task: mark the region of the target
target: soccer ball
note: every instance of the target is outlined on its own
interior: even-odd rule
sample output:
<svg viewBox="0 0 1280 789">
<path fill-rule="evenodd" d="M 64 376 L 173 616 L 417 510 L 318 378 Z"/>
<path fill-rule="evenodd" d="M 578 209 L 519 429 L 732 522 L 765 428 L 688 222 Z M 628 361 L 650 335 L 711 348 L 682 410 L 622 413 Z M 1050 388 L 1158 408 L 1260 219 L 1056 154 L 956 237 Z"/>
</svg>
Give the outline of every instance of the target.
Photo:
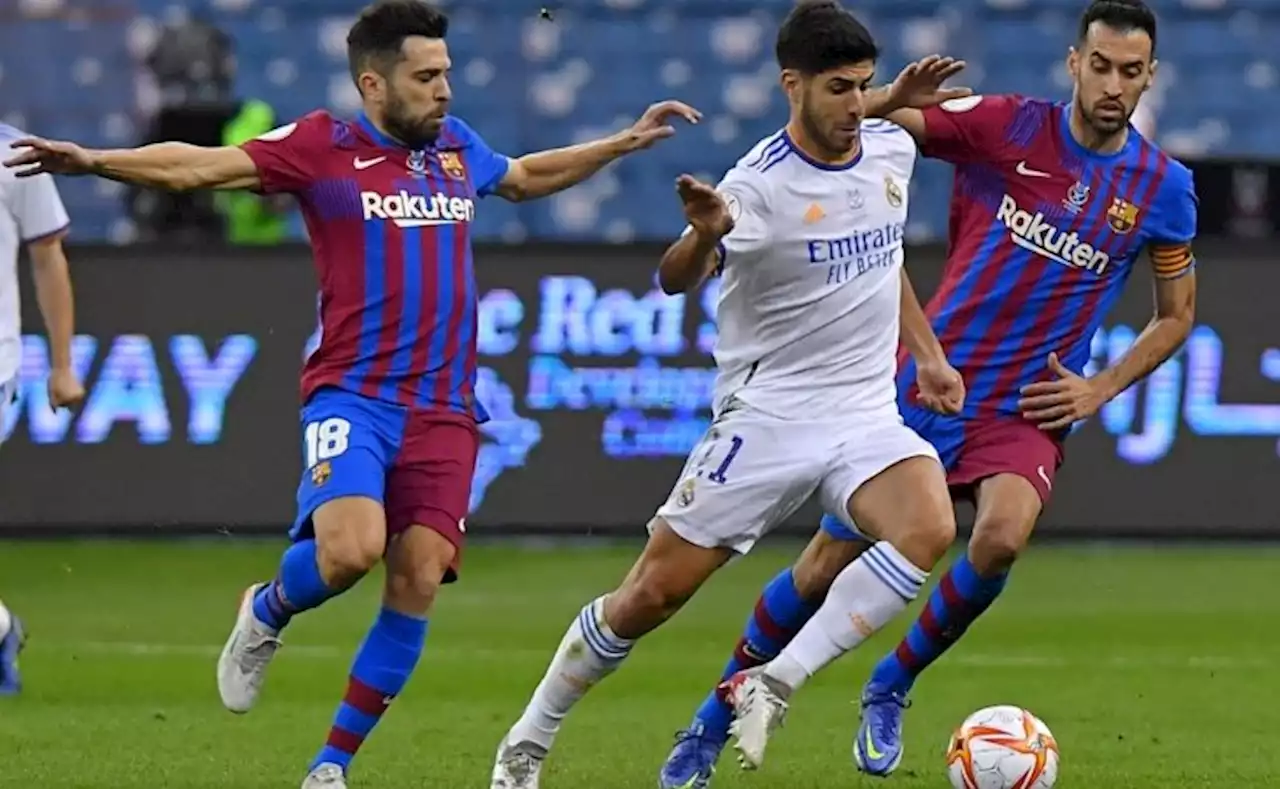
<svg viewBox="0 0 1280 789">
<path fill-rule="evenodd" d="M 1060 755 L 1058 746 L 1048 727 L 1031 712 L 1016 706 L 995 706 L 980 710 L 969 717 L 951 737 L 946 756 L 950 782 L 954 789 L 1050 789 L 1057 779 Z"/>
</svg>

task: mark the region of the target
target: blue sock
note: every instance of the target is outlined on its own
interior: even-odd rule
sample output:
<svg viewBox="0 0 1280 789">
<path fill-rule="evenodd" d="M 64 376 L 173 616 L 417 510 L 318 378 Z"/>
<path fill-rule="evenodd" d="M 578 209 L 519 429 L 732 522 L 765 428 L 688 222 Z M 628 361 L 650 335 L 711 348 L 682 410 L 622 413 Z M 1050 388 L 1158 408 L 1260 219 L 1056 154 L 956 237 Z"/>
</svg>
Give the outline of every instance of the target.
<svg viewBox="0 0 1280 789">
<path fill-rule="evenodd" d="M 1008 572 L 989 578 L 982 578 L 965 555 L 960 558 L 941 579 L 921 614 L 897 648 L 883 658 L 872 673 L 870 684 L 879 689 L 905 693 L 909 691 L 917 677 L 959 639 L 967 629 L 994 601 L 1006 586 Z"/>
<path fill-rule="evenodd" d="M 815 613 L 822 601 L 805 601 L 797 591 L 791 568 L 774 577 L 764 589 L 747 624 L 746 628 L 722 674 L 722 682 L 742 670 L 767 663 L 775 657 Z M 701 722 L 708 734 L 727 737 L 733 711 L 717 690 L 709 695 L 696 713 L 696 720 Z"/>
<path fill-rule="evenodd" d="M 381 716 L 406 684 L 422 653 L 428 629 L 427 620 L 413 617 L 393 611 L 384 607 L 357 653 L 351 671 L 345 695 L 337 710 L 326 743 L 312 763 L 311 770 L 323 763 L 338 764 L 345 773 L 356 753 L 377 724 Z"/>
<path fill-rule="evenodd" d="M 334 595 L 335 591 L 328 586 L 321 575 L 317 559 L 317 547 L 314 538 L 293 544 L 284 554 L 277 578 L 258 592 L 253 601 L 254 614 L 260 621 L 277 630 L 283 629 L 295 614 L 317 607 Z"/>
</svg>

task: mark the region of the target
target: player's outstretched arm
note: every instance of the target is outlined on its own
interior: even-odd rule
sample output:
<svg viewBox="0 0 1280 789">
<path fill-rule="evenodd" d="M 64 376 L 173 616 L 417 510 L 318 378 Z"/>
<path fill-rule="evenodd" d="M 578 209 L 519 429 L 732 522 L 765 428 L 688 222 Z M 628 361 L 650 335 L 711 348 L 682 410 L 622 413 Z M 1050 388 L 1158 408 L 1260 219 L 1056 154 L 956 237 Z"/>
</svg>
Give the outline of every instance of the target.
<svg viewBox="0 0 1280 789">
<path fill-rule="evenodd" d="M 868 92 L 866 113 L 868 117 L 885 118 L 905 129 L 920 143 L 924 142 L 926 133 L 924 117 L 920 110 L 949 100 L 971 96 L 973 90 L 963 87 L 943 88 L 943 83 L 966 68 L 965 61 L 934 55 L 907 65 L 891 85 Z"/>
<path fill-rule="evenodd" d="M 585 181 L 609 163 L 626 155 L 649 147 L 658 141 L 675 134 L 671 121 L 678 117 L 695 124 L 701 119 L 701 112 L 679 101 L 665 101 L 650 106 L 635 124 L 620 133 L 598 140 L 573 146 L 530 154 L 511 161 L 509 169 L 500 182 L 495 193 L 511 201 L 517 201 L 540 198 L 562 191 Z"/>
<path fill-rule="evenodd" d="M 674 295 L 694 290 L 713 273 L 720 259 L 722 239 L 734 228 L 734 222 L 729 207 L 716 189 L 686 174 L 677 179 L 677 188 L 689 226 L 688 230 L 666 250 L 659 264 L 658 282 L 664 293 Z"/>
<path fill-rule="evenodd" d="M 132 149 L 114 150 L 86 149 L 74 143 L 29 137 L 11 143 L 17 154 L 4 162 L 5 166 L 18 169 L 18 177 L 28 177 L 46 173 L 65 175 L 93 175 L 147 187 L 178 191 L 202 189 L 235 189 L 256 188 L 259 184 L 257 169 L 248 154 L 238 147 L 204 147 L 176 142 L 163 142 Z"/>
</svg>

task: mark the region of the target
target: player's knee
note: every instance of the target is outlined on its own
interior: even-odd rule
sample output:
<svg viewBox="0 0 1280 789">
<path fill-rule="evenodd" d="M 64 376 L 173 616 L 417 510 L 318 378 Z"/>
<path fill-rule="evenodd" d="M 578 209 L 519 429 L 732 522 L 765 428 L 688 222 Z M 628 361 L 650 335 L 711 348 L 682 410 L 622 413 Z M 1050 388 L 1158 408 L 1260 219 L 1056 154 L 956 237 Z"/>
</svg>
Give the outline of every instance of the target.
<svg viewBox="0 0 1280 789">
<path fill-rule="evenodd" d="M 431 610 L 440 586 L 444 570 L 436 567 L 420 567 L 389 572 L 386 579 L 385 595 L 387 604 L 395 610 L 415 615 L 424 615 Z"/>
<path fill-rule="evenodd" d="M 821 530 L 811 540 L 793 567 L 792 574 L 796 590 L 803 599 L 816 602 L 824 599 L 835 577 L 872 544 L 861 540 L 839 540 Z"/>
<path fill-rule="evenodd" d="M 333 529 L 317 536 L 317 555 L 322 575 L 333 588 L 344 588 L 356 582 L 378 564 L 385 549 L 385 535 L 377 533 L 360 525 L 352 524 L 350 529 Z"/>
<path fill-rule="evenodd" d="M 929 571 L 943 558 L 954 542 L 957 532 L 954 513 L 948 505 L 944 508 L 925 508 L 905 523 L 891 543 L 905 557 L 922 570 Z"/>
<path fill-rule="evenodd" d="M 981 574 L 988 574 L 1007 571 L 1026 547 L 1031 529 L 1023 520 L 1012 516 L 993 515 L 979 520 L 975 526 L 968 550 L 970 561 Z"/>
</svg>

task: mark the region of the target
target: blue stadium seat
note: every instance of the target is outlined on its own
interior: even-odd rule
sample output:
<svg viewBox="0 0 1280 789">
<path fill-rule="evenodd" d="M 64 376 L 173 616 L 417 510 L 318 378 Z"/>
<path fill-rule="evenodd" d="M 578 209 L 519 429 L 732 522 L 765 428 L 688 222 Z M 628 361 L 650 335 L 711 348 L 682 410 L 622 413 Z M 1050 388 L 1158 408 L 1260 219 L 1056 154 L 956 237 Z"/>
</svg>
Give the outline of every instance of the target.
<svg viewBox="0 0 1280 789">
<path fill-rule="evenodd" d="M 641 157 L 626 161 L 569 195 L 550 201 L 514 206 L 487 200 L 478 214 L 476 234 L 493 240 L 667 238 L 681 226 L 670 182 L 681 171 L 716 179 L 756 141 L 785 122 L 786 103 L 777 87 L 772 42 L 777 23 L 794 5 L 790 0 L 437 0 L 450 13 L 455 109 L 496 148 L 513 156 L 618 128 L 657 98 L 678 97 L 703 109 L 707 121 Z M 105 146 L 127 144 L 146 120 L 136 77 L 148 30 L 175 14 L 174 7 L 217 24 L 236 40 L 239 95 L 265 99 L 286 120 L 323 105 L 344 114 L 358 103 L 347 73 L 344 33 L 363 0 L 66 0 L 78 12 L 50 20 L 7 17 L 0 27 L 0 116 L 39 132 Z M 1274 0 L 1226 0 L 1212 9 L 1199 0 L 1159 2 L 1161 75 L 1160 138 L 1221 155 L 1280 156 L 1280 46 L 1280 5 Z M 854 5 L 882 44 L 881 78 L 889 79 L 909 59 L 938 51 L 966 58 L 974 65 L 970 83 L 987 93 L 1010 92 L 1066 98 L 1061 69 L 1082 0 L 864 0 Z M 76 180 L 65 187 L 76 215 L 76 238 L 127 238 L 119 195 Z M 944 235 L 951 171 L 937 162 L 922 162 L 912 189 L 912 232 Z M 544 4 L 557 10 L 556 22 L 544 22 L 537 13 Z"/>
</svg>

